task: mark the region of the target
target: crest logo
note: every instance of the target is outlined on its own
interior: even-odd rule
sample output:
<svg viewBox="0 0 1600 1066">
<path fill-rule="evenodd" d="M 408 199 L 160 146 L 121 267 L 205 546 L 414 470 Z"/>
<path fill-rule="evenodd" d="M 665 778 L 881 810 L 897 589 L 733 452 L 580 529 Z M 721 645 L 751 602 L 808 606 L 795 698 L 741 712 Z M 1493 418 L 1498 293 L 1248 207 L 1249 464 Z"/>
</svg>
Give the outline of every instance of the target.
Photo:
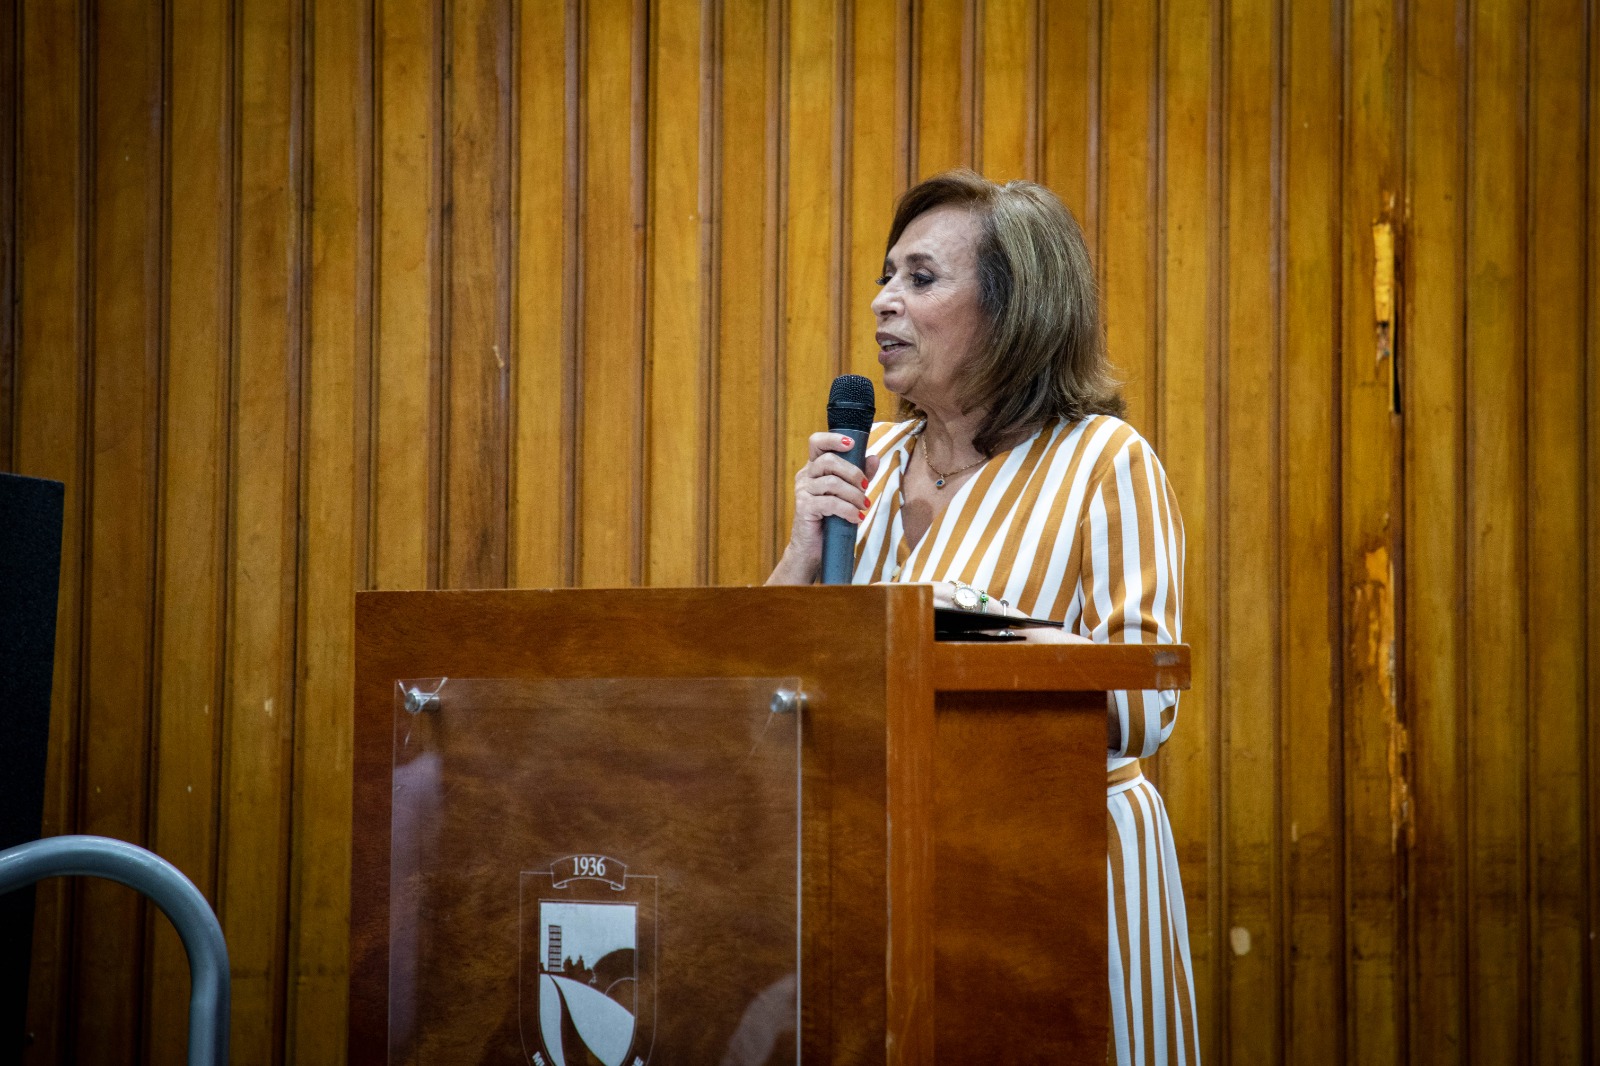
<svg viewBox="0 0 1600 1066">
<path fill-rule="evenodd" d="M 656 877 L 629 874 L 624 864 L 602 854 L 583 854 L 560 859 L 547 870 L 521 872 L 521 989 L 519 1008 L 523 1048 L 533 1066 L 648 1066 L 654 1038 L 656 934 Z"/>
</svg>

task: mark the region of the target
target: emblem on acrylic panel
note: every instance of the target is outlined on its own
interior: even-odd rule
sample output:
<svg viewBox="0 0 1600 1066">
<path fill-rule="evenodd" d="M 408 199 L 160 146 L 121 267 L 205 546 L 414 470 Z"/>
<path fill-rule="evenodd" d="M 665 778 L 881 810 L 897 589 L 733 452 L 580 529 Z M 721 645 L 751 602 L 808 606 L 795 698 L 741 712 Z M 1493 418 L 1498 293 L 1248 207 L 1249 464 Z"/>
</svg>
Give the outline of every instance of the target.
<svg viewBox="0 0 1600 1066">
<path fill-rule="evenodd" d="M 623 863 L 602 854 L 580 854 L 557 860 L 546 870 L 521 872 L 521 989 L 519 1007 L 523 1048 L 533 1066 L 648 1066 L 654 1037 L 656 912 L 656 877 L 629 873 Z"/>
</svg>

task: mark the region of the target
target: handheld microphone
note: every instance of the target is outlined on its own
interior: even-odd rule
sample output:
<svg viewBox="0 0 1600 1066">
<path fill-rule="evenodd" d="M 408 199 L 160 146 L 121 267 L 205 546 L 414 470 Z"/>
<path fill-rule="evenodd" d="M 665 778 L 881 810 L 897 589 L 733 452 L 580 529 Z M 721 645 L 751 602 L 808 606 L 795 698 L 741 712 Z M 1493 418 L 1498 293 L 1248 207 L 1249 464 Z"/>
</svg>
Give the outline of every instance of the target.
<svg viewBox="0 0 1600 1066">
<path fill-rule="evenodd" d="M 853 440 L 853 447 L 842 455 L 845 460 L 864 471 L 867 440 L 875 413 L 875 397 L 872 381 L 864 376 L 848 374 L 835 378 L 830 389 L 827 410 L 829 432 L 845 434 Z M 841 517 L 830 515 L 823 520 L 824 539 L 821 569 L 821 584 L 849 584 L 853 573 L 857 526 Z"/>
</svg>

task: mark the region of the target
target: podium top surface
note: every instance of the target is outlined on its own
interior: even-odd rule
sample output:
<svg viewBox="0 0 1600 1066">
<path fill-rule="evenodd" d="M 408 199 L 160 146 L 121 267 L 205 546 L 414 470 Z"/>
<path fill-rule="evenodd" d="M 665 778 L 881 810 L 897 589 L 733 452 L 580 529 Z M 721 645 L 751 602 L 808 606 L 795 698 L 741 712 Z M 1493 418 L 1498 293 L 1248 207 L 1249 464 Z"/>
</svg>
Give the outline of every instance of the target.
<svg viewBox="0 0 1600 1066">
<path fill-rule="evenodd" d="M 822 659 L 880 654 L 919 662 L 937 691 L 1079 691 L 1189 688 L 1189 648 L 1185 645 L 1038 645 L 934 640 L 932 590 L 926 585 L 898 585 L 704 588 L 375 591 L 357 593 L 359 658 L 385 660 L 382 644 L 404 656 L 407 676 L 490 676 L 524 662 L 547 674 L 555 661 L 569 664 L 575 676 L 602 666 L 627 675 L 692 676 L 709 652 L 724 660 L 744 661 L 753 673 L 770 672 L 775 655 L 789 656 L 808 646 Z M 494 671 L 476 649 L 493 649 Z M 862 636 L 876 637 L 881 647 L 868 651 Z"/>
</svg>

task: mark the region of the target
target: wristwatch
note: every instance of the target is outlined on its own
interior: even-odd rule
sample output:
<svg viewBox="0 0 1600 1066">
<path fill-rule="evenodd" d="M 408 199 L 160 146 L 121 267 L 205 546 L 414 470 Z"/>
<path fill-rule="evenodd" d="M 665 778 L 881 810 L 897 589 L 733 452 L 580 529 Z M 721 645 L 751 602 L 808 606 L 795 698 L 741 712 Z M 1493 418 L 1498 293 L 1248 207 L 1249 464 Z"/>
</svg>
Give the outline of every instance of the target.
<svg viewBox="0 0 1600 1066">
<path fill-rule="evenodd" d="M 986 593 L 960 581 L 953 581 L 954 590 L 952 594 L 952 602 L 956 608 L 965 611 L 981 613 L 985 610 L 989 597 Z"/>
</svg>

